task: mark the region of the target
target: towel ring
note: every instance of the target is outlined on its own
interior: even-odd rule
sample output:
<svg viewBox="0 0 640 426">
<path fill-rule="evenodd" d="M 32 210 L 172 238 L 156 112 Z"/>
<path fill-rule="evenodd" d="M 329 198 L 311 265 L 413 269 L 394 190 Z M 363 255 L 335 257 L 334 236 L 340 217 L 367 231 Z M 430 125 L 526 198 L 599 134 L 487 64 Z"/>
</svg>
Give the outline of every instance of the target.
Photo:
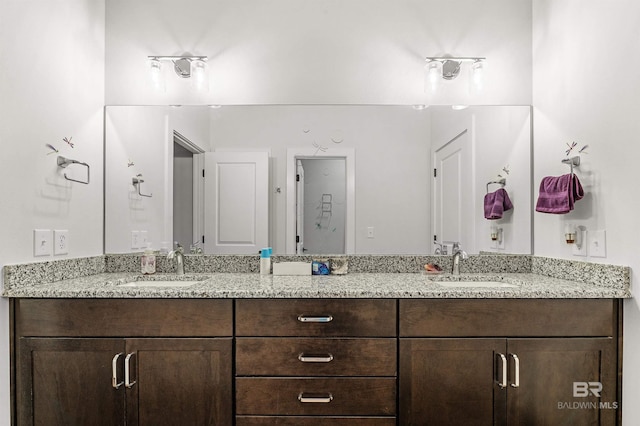
<svg viewBox="0 0 640 426">
<path fill-rule="evenodd" d="M 501 179 L 496 181 L 491 181 L 486 184 L 486 190 L 488 195 L 489 191 L 489 185 L 493 184 L 497 184 L 501 185 L 501 188 L 505 186 L 506 184 L 506 179 L 504 178 Z"/>
</svg>

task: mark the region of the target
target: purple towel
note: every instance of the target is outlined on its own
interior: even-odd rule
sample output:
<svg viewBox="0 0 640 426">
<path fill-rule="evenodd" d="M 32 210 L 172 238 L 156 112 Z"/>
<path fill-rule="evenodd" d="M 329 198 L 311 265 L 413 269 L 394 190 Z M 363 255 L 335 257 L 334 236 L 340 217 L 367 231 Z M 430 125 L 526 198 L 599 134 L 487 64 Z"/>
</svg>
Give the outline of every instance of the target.
<svg viewBox="0 0 640 426">
<path fill-rule="evenodd" d="M 514 208 L 505 189 L 501 188 L 494 192 L 486 194 L 484 198 L 484 214 L 486 219 L 493 220 L 502 218 L 504 212 Z"/>
<path fill-rule="evenodd" d="M 573 210 L 575 201 L 582 199 L 584 195 L 584 191 L 582 186 L 575 174 L 567 174 L 557 177 L 549 176 L 542 179 L 539 190 L 539 195 L 536 207 L 536 211 L 545 213 L 562 214 L 568 213 Z"/>
</svg>

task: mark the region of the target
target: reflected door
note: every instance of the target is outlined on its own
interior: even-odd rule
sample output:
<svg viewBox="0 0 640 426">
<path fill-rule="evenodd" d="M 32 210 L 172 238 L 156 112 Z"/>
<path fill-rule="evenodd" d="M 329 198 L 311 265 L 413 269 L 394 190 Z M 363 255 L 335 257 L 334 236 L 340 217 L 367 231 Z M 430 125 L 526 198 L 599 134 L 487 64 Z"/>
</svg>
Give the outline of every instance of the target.
<svg viewBox="0 0 640 426">
<path fill-rule="evenodd" d="M 438 242 L 449 241 L 460 242 L 463 249 L 470 252 L 474 251 L 473 230 L 474 226 L 473 207 L 471 145 L 469 133 L 466 129 L 436 150 L 434 154 L 434 235 Z"/>
<path fill-rule="evenodd" d="M 260 249 L 268 246 L 268 152 L 207 152 L 205 156 L 205 176 L 204 180 L 205 204 L 204 226 L 205 230 L 204 248 L 206 254 L 257 254 Z"/>
</svg>

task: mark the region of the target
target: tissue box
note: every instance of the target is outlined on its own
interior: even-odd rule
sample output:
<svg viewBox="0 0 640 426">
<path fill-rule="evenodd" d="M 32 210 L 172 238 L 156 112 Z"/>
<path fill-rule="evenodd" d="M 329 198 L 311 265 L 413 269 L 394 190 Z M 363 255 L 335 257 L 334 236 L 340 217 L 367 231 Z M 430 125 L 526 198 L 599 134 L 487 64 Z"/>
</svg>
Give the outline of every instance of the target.
<svg viewBox="0 0 640 426">
<path fill-rule="evenodd" d="M 273 275 L 292 275 L 296 276 L 305 275 L 311 275 L 311 263 L 305 262 L 279 262 L 273 264 Z"/>
</svg>

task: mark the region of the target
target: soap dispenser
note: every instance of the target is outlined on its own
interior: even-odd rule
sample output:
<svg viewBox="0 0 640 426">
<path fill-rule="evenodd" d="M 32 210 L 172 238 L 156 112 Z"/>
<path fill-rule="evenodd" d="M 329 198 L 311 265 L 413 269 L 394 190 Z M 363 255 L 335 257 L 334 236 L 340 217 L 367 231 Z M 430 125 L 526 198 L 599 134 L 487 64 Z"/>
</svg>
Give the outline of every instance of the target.
<svg viewBox="0 0 640 426">
<path fill-rule="evenodd" d="M 151 245 L 151 243 L 148 243 L 146 248 L 141 258 L 141 272 L 144 274 L 154 274 L 156 271 L 156 257 Z"/>
</svg>

